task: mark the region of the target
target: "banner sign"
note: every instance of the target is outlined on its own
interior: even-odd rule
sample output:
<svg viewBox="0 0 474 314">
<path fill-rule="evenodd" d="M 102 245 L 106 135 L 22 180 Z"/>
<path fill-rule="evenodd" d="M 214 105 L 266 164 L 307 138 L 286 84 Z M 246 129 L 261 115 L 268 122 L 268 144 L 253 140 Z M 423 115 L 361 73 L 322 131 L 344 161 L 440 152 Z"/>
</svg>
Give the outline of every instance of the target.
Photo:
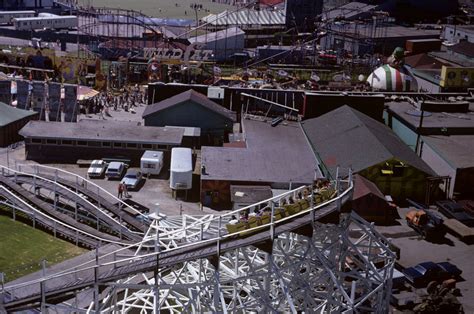
<svg viewBox="0 0 474 314">
<path fill-rule="evenodd" d="M 77 122 L 77 116 L 78 112 L 77 103 L 77 85 L 73 85 L 65 84 L 64 87 L 65 95 L 64 100 L 64 104 L 65 122 Z"/>
<path fill-rule="evenodd" d="M 49 121 L 61 121 L 61 112 L 60 108 L 61 102 L 61 85 L 57 83 L 50 83 L 49 86 L 49 99 L 48 97 L 49 103 Z"/>
</svg>

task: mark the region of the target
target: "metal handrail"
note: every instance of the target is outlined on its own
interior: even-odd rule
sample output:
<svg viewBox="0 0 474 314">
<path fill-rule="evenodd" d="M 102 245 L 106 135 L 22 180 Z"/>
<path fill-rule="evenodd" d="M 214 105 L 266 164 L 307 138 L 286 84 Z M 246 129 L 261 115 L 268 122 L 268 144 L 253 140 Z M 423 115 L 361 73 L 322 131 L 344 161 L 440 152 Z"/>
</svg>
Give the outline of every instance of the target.
<svg viewBox="0 0 474 314">
<path fill-rule="evenodd" d="M 39 176 L 40 175 L 14 170 L 0 165 L 0 169 L 2 169 L 2 174 L 6 169 L 9 173 L 10 171 L 16 174 L 24 175 L 34 177 L 32 178 L 37 178 L 46 182 L 52 183 L 74 194 L 90 205 L 95 209 L 97 210 L 115 222 L 120 228 L 124 228 L 128 230 L 129 232 L 134 233 L 138 233 L 136 232 L 132 231 L 125 227 L 123 225 L 120 221 L 118 221 L 107 213 L 105 212 L 99 207 L 93 204 L 81 195 L 72 190 L 65 186 L 55 181 L 50 180 L 50 179 Z M 142 234 L 144 233 L 139 233 L 137 234 Z"/>
<path fill-rule="evenodd" d="M 36 172 L 39 173 L 38 169 L 42 168 L 52 170 L 56 172 L 56 176 L 58 172 L 60 172 L 75 177 L 76 183 L 79 179 L 88 183 L 82 187 L 96 194 L 96 192 L 88 189 L 86 186 L 90 184 L 97 188 L 98 194 L 96 195 L 100 196 L 100 191 L 111 197 L 113 200 L 126 207 L 144 218 L 148 217 L 142 213 L 120 199 L 115 196 L 114 195 L 95 183 L 77 174 L 61 169 L 49 166 L 42 165 L 36 164 L 19 164 L 17 168 L 25 167 L 29 166 L 30 167 L 36 168 Z"/>
<path fill-rule="evenodd" d="M 124 243 L 107 239 L 102 238 L 79 229 L 69 225 L 61 221 L 49 216 L 45 214 L 26 202 L 21 198 L 15 194 L 13 193 L 4 186 L 0 184 L 0 188 L 16 199 L 22 203 L 30 209 L 44 217 L 53 221 L 53 222 L 61 225 L 76 232 L 80 233 L 100 241 L 117 244 L 122 245 L 124 245 Z"/>
<path fill-rule="evenodd" d="M 198 242 L 188 243 L 184 245 L 155 252 L 121 259 L 110 262 L 102 263 L 79 269 L 76 267 L 71 271 L 54 274 L 35 280 L 5 287 L 5 290 L 10 290 L 23 287 L 34 284 L 44 282 L 48 280 L 72 274 L 82 271 L 94 269 L 98 269 L 99 267 L 110 266 L 120 263 L 131 262 L 136 261 L 141 259 L 175 251 L 181 249 L 194 246 L 198 244 L 204 244 L 214 242 L 220 243 L 219 242 L 240 233 L 256 231 L 263 228 L 271 227 L 294 218 L 317 210 L 325 206 L 334 202 L 338 202 L 349 193 L 353 190 L 352 174 L 350 171 L 348 180 L 341 182 L 346 182 L 350 185 L 345 190 L 336 197 L 312 207 L 289 216 L 266 224 L 229 234 L 222 234 L 218 231 L 218 236 L 210 239 L 202 240 Z M 307 188 L 307 186 L 303 186 L 296 189 L 271 198 L 265 201 L 262 201 L 220 216 L 212 220 L 222 221 L 222 216 L 228 216 L 244 210 L 247 210 L 254 206 L 270 201 L 283 199 L 282 195 L 286 196 L 297 193 L 299 191 Z M 136 244 L 142 244 L 150 240 L 149 238 L 148 240 L 144 240 Z M 209 225 L 209 221 L 201 222 L 201 226 L 205 223 Z M 90 261 L 83 264 L 91 263 L 93 261 Z M 114 254 L 112 252 L 106 255 Z M 312 193 L 310 197 L 314 197 Z M 272 228 L 270 228 L 270 232 L 272 232 Z M 105 255 L 99 258 L 105 257 Z M 274 212 L 272 212 L 273 217 Z"/>
</svg>

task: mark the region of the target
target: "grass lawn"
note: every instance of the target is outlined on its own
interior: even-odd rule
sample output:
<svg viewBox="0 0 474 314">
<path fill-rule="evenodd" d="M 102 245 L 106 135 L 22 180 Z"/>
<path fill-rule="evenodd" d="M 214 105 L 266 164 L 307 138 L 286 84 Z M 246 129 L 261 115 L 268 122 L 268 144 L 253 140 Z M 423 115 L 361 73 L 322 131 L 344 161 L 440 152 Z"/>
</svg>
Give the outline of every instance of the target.
<svg viewBox="0 0 474 314">
<path fill-rule="evenodd" d="M 6 273 L 6 281 L 10 281 L 30 273 L 40 270 L 41 268 L 40 264 L 43 259 L 48 260 L 47 265 L 51 265 L 65 260 L 86 252 L 86 250 L 75 246 L 62 240 L 55 238 L 51 235 L 20 222 L 14 221 L 8 217 L 0 215 L 0 272 Z"/>
<path fill-rule="evenodd" d="M 128 9 L 134 9 L 132 10 L 140 11 L 149 16 L 165 18 L 172 18 L 195 19 L 195 11 L 189 7 L 192 4 L 200 4 L 203 6 L 203 10 L 198 10 L 198 17 L 201 18 L 211 13 L 219 13 L 227 9 L 233 9 L 232 6 L 214 2 L 210 0 L 140 0 L 136 1 L 124 0 L 79 0 L 79 4 L 85 6 L 89 3 L 95 7 L 106 7 Z M 207 12 L 208 9 L 211 12 Z"/>
</svg>

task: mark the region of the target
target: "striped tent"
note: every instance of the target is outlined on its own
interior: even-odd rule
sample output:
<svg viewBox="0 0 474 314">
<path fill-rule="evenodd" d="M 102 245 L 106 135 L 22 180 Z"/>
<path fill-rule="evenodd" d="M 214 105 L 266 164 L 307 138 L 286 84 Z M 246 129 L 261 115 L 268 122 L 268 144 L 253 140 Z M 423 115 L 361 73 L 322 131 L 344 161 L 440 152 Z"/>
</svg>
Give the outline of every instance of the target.
<svg viewBox="0 0 474 314">
<path fill-rule="evenodd" d="M 387 64 L 376 69 L 367 79 L 367 81 L 372 88 L 376 90 L 387 91 L 395 91 L 399 92 L 406 91 L 418 91 L 418 85 L 416 79 L 404 65 L 399 69 L 394 68 Z"/>
<path fill-rule="evenodd" d="M 218 14 L 211 14 L 201 19 L 205 22 L 215 26 L 225 26 L 234 25 L 238 26 L 243 25 L 268 25 L 272 26 L 277 25 L 284 25 L 286 21 L 285 18 L 285 12 L 282 10 L 260 10 L 246 9 L 242 9 L 237 11 L 231 12 L 226 10 Z"/>
</svg>

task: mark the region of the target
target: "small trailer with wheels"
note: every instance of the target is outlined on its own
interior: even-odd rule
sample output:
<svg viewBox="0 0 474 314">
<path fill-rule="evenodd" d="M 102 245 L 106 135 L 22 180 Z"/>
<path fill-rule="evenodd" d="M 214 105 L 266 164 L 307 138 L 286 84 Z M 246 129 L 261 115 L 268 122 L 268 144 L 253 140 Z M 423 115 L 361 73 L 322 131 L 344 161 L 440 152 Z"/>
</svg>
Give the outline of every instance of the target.
<svg viewBox="0 0 474 314">
<path fill-rule="evenodd" d="M 149 150 L 145 151 L 140 160 L 140 166 L 141 172 L 145 175 L 159 175 L 162 169 L 163 165 L 163 152 L 159 151 L 147 151 Z"/>
</svg>

